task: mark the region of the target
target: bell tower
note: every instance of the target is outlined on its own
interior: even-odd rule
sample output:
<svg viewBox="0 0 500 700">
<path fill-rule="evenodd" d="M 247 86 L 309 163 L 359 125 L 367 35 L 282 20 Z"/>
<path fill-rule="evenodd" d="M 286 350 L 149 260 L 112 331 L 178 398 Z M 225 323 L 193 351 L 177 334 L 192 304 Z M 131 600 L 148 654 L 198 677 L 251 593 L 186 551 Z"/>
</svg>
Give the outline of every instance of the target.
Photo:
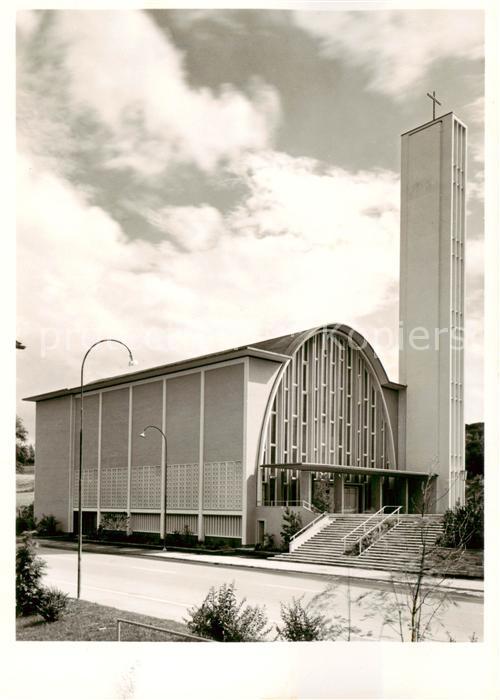
<svg viewBox="0 0 500 700">
<path fill-rule="evenodd" d="M 402 134 L 401 181 L 400 317 L 400 381 L 406 385 L 406 468 L 438 473 L 435 512 L 441 512 L 465 500 L 464 366 L 464 280 L 465 208 L 466 186 L 466 126 L 451 112 Z"/>
</svg>

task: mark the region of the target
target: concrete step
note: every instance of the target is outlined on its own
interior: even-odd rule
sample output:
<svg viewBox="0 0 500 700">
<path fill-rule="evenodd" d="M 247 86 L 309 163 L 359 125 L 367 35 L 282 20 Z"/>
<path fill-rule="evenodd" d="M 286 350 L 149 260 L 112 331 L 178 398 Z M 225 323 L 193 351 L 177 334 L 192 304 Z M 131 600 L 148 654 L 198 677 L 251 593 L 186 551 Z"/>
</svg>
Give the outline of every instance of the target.
<svg viewBox="0 0 500 700">
<path fill-rule="evenodd" d="M 277 555 L 277 559 L 289 561 L 304 562 L 362 568 L 371 568 L 380 570 L 407 571 L 414 571 L 418 569 L 418 564 L 422 549 L 422 537 L 427 547 L 431 547 L 442 532 L 442 515 L 426 516 L 422 529 L 422 518 L 418 515 L 410 515 L 402 516 L 399 524 L 386 531 L 379 539 L 358 556 L 344 554 L 344 545 L 343 538 L 364 522 L 367 516 L 361 515 L 334 516 L 320 531 L 307 540 L 293 552 Z M 359 533 L 354 533 L 352 541 L 361 535 L 361 527 Z M 368 526 L 375 526 L 378 519 L 373 519 Z"/>
</svg>

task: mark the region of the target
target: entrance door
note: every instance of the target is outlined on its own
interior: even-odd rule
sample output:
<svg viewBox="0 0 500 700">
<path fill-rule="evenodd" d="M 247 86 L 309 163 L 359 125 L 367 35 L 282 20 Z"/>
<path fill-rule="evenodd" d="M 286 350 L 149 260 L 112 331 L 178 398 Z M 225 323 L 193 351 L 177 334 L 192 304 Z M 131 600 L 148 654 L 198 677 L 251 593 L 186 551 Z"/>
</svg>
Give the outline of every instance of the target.
<svg viewBox="0 0 500 700">
<path fill-rule="evenodd" d="M 257 521 L 258 525 L 258 543 L 260 544 L 264 544 L 265 534 L 265 520 L 259 520 Z"/>
<path fill-rule="evenodd" d="M 360 490 L 358 486 L 346 485 L 344 488 L 344 513 L 360 513 Z"/>
</svg>

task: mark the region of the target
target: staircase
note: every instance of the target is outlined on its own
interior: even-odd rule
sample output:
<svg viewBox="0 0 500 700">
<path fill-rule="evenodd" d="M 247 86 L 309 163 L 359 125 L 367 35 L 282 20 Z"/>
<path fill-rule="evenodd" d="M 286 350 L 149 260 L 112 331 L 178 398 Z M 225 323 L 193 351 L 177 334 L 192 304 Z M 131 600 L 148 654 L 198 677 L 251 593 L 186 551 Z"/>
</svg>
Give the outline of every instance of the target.
<svg viewBox="0 0 500 700">
<path fill-rule="evenodd" d="M 442 531 L 442 515 L 425 515 L 423 533 L 422 532 L 422 517 L 418 515 L 401 515 L 400 523 L 392 528 L 359 555 L 347 555 L 343 553 L 343 537 L 366 520 L 367 514 L 345 515 L 331 515 L 322 529 L 302 544 L 293 552 L 280 554 L 274 557 L 281 560 L 337 566 L 395 571 L 417 571 L 422 544 L 422 534 L 424 534 L 426 544 L 430 549 Z"/>
</svg>

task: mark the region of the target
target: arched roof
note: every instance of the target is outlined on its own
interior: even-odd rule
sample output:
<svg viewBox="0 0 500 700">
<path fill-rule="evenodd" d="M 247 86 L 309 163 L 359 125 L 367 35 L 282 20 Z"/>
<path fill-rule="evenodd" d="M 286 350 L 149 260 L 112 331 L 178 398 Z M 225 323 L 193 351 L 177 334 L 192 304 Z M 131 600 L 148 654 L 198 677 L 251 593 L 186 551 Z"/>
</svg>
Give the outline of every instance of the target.
<svg viewBox="0 0 500 700">
<path fill-rule="evenodd" d="M 286 335 L 253 344 L 252 347 L 271 352 L 292 356 L 304 342 L 314 335 L 320 332 L 336 332 L 345 337 L 349 338 L 355 346 L 361 348 L 376 374 L 378 380 L 382 386 L 395 385 L 390 380 L 381 361 L 370 344 L 363 335 L 348 325 L 336 323 L 331 323 L 299 332 Z"/>
</svg>

